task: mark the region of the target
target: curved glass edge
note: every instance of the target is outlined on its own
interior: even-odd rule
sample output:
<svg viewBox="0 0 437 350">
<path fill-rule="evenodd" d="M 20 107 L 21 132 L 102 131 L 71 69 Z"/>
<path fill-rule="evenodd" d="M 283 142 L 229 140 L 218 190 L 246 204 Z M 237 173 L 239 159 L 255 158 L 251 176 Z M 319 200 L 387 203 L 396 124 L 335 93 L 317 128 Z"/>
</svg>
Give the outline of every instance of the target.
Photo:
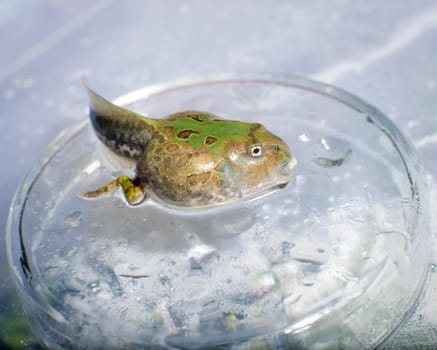
<svg viewBox="0 0 437 350">
<path fill-rule="evenodd" d="M 165 83 L 157 84 L 135 90 L 116 98 L 113 102 L 120 105 L 126 105 L 151 96 L 169 91 L 192 86 L 237 83 L 259 83 L 285 86 L 308 90 L 336 100 L 361 113 L 367 114 L 368 122 L 375 124 L 392 142 L 399 154 L 405 154 L 409 159 L 401 158 L 410 181 L 411 187 L 411 199 L 417 204 L 418 212 L 418 219 L 413 231 L 423 231 L 427 236 L 421 238 L 420 246 L 429 246 L 430 237 L 429 223 L 425 218 L 429 218 L 428 195 L 426 183 L 422 181 L 414 181 L 413 178 L 424 178 L 424 169 L 411 143 L 387 116 L 378 109 L 352 94 L 332 85 L 302 77 L 294 76 L 280 77 L 272 75 L 250 75 L 220 74 L 201 78 L 189 78 Z M 9 211 L 6 229 L 6 246 L 8 262 L 14 279 L 18 285 L 25 289 L 32 287 L 31 267 L 27 258 L 24 238 L 21 231 L 21 224 L 22 214 L 25 208 L 28 195 L 41 172 L 47 164 L 57 153 L 63 145 L 80 132 L 88 125 L 88 119 L 84 120 L 60 133 L 49 145 L 43 156 L 33 164 L 13 197 Z M 424 249 L 427 255 L 422 257 L 425 265 L 418 281 L 418 287 L 410 298 L 410 307 L 405 314 L 404 321 L 414 310 L 423 294 L 429 271 L 426 267 L 429 263 L 430 249 Z M 396 326 L 390 329 L 375 342 L 375 347 L 382 347 L 404 322 L 400 322 Z M 32 302 L 40 303 L 41 301 L 35 294 L 31 293 Z M 20 257 L 12 255 L 14 251 L 21 251 Z M 419 177 L 415 177 L 413 173 L 417 173 Z M 56 311 L 52 310 L 56 319 Z M 411 237 L 416 237 L 413 232 Z M 26 295 L 27 300 L 30 295 Z M 21 297 L 24 293 L 20 292 Z"/>
<path fill-rule="evenodd" d="M 10 205 L 6 228 L 6 248 L 8 263 L 13 277 L 17 284 L 24 288 L 31 286 L 32 274 L 29 258 L 28 260 L 24 236 L 21 228 L 22 222 L 22 213 L 24 212 L 28 196 L 34 184 L 38 179 L 41 172 L 49 162 L 59 151 L 66 141 L 72 138 L 84 129 L 88 124 L 88 120 L 83 120 L 77 124 L 63 131 L 54 138 L 49 144 L 46 151 L 41 158 L 34 162 L 30 169 L 22 181 L 14 195 Z M 21 253 L 16 256 L 12 253 L 17 251 Z"/>
</svg>

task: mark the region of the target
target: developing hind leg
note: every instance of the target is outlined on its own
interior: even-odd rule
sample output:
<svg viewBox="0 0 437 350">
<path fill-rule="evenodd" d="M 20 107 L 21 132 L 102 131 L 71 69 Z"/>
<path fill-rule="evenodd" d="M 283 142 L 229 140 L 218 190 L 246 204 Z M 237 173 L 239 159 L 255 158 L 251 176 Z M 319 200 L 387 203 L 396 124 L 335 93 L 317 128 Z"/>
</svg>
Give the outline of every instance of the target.
<svg viewBox="0 0 437 350">
<path fill-rule="evenodd" d="M 93 191 L 90 191 L 79 194 L 83 197 L 88 198 L 94 198 L 99 197 L 113 191 L 119 187 L 121 187 L 123 191 L 124 195 L 126 199 L 130 205 L 138 205 L 145 199 L 146 195 L 145 190 L 143 185 L 138 178 L 132 179 L 124 175 L 119 177 L 107 184 Z"/>
</svg>

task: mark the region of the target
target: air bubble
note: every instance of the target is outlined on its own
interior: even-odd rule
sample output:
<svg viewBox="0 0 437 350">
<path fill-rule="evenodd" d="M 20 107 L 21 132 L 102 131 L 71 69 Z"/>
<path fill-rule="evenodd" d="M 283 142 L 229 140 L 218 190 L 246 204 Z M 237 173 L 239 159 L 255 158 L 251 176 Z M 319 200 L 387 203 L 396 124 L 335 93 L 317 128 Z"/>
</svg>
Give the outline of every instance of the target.
<svg viewBox="0 0 437 350">
<path fill-rule="evenodd" d="M 320 166 L 328 168 L 341 166 L 349 157 L 352 152 L 351 144 L 347 141 L 339 138 L 330 137 L 320 138 L 320 143 L 316 153 L 313 158 L 313 162 Z"/>
<path fill-rule="evenodd" d="M 82 220 L 82 213 L 79 211 L 74 211 L 74 212 L 65 217 L 65 221 L 69 226 L 74 227 L 78 227 L 80 224 Z"/>
</svg>

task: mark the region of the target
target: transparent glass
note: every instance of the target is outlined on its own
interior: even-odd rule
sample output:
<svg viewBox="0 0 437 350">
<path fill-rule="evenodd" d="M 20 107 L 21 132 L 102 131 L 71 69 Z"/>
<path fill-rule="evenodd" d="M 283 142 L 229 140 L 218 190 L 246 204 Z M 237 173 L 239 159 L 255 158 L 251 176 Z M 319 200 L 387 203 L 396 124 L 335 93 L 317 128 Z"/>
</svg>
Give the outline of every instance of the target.
<svg viewBox="0 0 437 350">
<path fill-rule="evenodd" d="M 335 87 L 300 78 L 219 77 L 206 81 L 187 81 L 141 89 L 121 97 L 116 102 L 146 115 L 160 118 L 172 113 L 188 109 L 206 110 L 224 118 L 260 122 L 288 143 L 298 161 L 291 184 L 262 197 L 207 209 L 187 210 L 170 209 L 150 200 L 135 208 L 128 206 L 119 193 L 95 200 L 83 200 L 77 193 L 92 189 L 122 173 L 131 174 L 132 169 L 122 169 L 118 158 L 109 159 L 100 146 L 87 120 L 63 133 L 50 145 L 46 154 L 31 170 L 13 200 L 7 228 L 8 257 L 26 313 L 40 342 L 50 349 L 110 348 L 175 349 L 254 349 L 319 348 L 367 348 L 376 346 L 393 333 L 414 307 L 426 280 L 430 246 L 426 189 L 423 171 L 415 152 L 393 123 L 374 107 Z"/>
</svg>

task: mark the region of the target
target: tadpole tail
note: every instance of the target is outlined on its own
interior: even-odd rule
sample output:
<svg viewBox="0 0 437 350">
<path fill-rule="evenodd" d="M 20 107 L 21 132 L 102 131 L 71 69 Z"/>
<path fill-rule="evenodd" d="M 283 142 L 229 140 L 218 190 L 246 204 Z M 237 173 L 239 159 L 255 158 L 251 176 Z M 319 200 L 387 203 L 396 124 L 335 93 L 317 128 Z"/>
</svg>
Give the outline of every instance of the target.
<svg viewBox="0 0 437 350">
<path fill-rule="evenodd" d="M 89 85 L 87 79 L 83 76 L 82 82 L 88 94 L 90 103 L 90 109 L 89 114 L 91 123 L 96 134 L 101 141 L 114 152 L 124 157 L 136 160 L 139 158 L 152 136 L 154 128 L 153 125 L 153 119 L 147 118 L 137 113 L 112 103 L 95 92 Z"/>
</svg>

